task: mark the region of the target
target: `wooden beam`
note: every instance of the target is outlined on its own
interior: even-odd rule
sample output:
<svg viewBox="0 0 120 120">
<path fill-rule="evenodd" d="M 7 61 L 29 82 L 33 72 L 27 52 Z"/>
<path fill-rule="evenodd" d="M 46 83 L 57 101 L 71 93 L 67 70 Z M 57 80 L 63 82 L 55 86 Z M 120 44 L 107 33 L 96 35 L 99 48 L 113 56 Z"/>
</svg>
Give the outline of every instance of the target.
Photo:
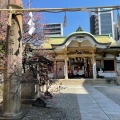
<svg viewBox="0 0 120 120">
<path fill-rule="evenodd" d="M 84 7 L 72 8 L 34 8 L 28 9 L 30 8 L 24 9 L 15 9 L 17 8 L 14 9 L 13 7 L 12 11 L 22 12 L 20 11 L 25 12 L 48 12 L 52 13 L 61 12 L 66 12 L 64 11 L 72 12 L 70 11 L 74 12 L 79 11 L 83 11 L 83 9 L 86 11 L 90 11 L 92 8 L 92 12 L 96 12 L 96 9 L 99 8 L 112 8 L 110 10 L 120 9 L 120 6 L 116 5 L 114 6 L 99 6 L 95 7 L 97 6 L 88 7 L 82 8 Z M 0 9 L 0 11 L 11 11 L 11 9 Z"/>
<path fill-rule="evenodd" d="M 56 53 L 56 55 L 66 55 L 63 53 Z"/>
<path fill-rule="evenodd" d="M 91 54 L 71 54 L 66 56 L 70 57 L 93 57 L 93 55 Z"/>
<path fill-rule="evenodd" d="M 67 54 L 67 48 L 68 47 L 64 48 L 63 53 L 66 54 Z"/>
<path fill-rule="evenodd" d="M 86 47 L 68 47 L 68 50 L 91 50 L 89 49 L 93 50 L 95 49 L 89 46 Z"/>
<path fill-rule="evenodd" d="M 78 42 L 78 46 L 81 47 L 81 42 Z"/>
</svg>

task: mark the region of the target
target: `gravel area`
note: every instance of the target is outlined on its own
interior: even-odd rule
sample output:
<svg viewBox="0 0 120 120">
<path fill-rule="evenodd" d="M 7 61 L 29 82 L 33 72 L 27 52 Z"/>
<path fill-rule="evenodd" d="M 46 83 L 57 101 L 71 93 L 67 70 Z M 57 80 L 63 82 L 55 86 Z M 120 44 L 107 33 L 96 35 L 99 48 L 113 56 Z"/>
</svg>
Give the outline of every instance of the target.
<svg viewBox="0 0 120 120">
<path fill-rule="evenodd" d="M 79 111 L 79 107 L 77 99 L 77 95 L 75 94 L 76 92 L 75 88 L 67 88 L 60 90 L 60 92 L 54 93 L 54 96 L 52 100 L 51 99 L 52 107 L 50 108 L 35 107 L 31 106 L 28 112 L 22 120 L 81 120 L 80 112 Z"/>
<path fill-rule="evenodd" d="M 102 93 L 113 101 L 119 105 L 120 105 L 120 86 L 102 86 L 98 87 L 98 86 L 94 88 L 96 89 Z"/>
</svg>

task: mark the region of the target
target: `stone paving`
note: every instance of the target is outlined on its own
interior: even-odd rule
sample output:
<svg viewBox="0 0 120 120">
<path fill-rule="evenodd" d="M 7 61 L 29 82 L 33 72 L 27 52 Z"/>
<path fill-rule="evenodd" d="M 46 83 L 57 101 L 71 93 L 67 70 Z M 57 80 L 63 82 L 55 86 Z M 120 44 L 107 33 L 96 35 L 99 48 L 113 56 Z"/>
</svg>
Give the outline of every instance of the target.
<svg viewBox="0 0 120 120">
<path fill-rule="evenodd" d="M 22 104 L 23 113 L 24 112 L 28 111 L 24 115 L 20 120 L 120 120 L 120 86 L 114 85 L 106 85 L 108 86 L 102 85 L 93 85 L 87 84 L 89 85 L 74 85 L 62 86 L 60 91 L 56 89 L 54 89 L 58 91 L 54 91 L 53 95 L 53 99 L 50 100 L 52 107 L 50 108 L 34 107 L 30 105 L 28 105 Z M 55 87 L 54 85 L 53 89 Z"/>
<path fill-rule="evenodd" d="M 53 106 L 50 108 L 35 107 L 31 106 L 28 112 L 24 117 L 22 120 L 65 120 L 120 120 L 120 114 L 119 116 L 120 110 L 120 86 L 114 85 L 115 86 L 109 85 L 111 86 L 106 86 L 102 85 L 98 86 L 85 85 L 85 86 L 74 85 L 70 85 L 66 87 L 58 92 L 56 92 L 55 91 L 54 96 L 51 102 Z"/>
<path fill-rule="evenodd" d="M 77 89 L 77 93 L 80 93 L 76 96 L 78 96 L 78 102 L 80 107 L 81 119 L 84 120 L 120 120 L 120 105 L 117 104 L 112 100 L 103 94 L 104 93 L 100 92 L 93 87 L 95 86 L 85 85 L 81 87 L 82 88 Z M 104 91 L 102 88 L 103 87 L 95 87 L 97 88 L 101 91 L 101 90 Z M 114 93 L 113 96 L 114 98 Z M 114 88 L 116 88 L 115 86 Z"/>
<path fill-rule="evenodd" d="M 35 107 L 31 106 L 28 113 L 26 114 L 22 120 L 81 120 L 81 116 L 80 115 L 78 103 L 76 93 L 75 95 L 76 91 L 75 87 L 71 88 L 67 88 L 67 87 L 64 89 L 60 90 L 60 92 L 54 93 L 54 98 L 53 96 L 52 105 L 54 105 L 50 108 Z"/>
<path fill-rule="evenodd" d="M 101 92 L 102 93 L 113 101 L 119 105 L 120 105 L 120 86 L 116 86 L 118 85 L 114 86 L 95 86 L 94 88 Z"/>
</svg>

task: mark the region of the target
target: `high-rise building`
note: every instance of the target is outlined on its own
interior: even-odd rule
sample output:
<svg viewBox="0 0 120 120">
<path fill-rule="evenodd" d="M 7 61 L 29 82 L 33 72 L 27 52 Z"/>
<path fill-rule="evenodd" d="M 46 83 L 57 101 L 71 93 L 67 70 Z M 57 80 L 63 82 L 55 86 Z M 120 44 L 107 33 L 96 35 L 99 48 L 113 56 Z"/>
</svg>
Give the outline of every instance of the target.
<svg viewBox="0 0 120 120">
<path fill-rule="evenodd" d="M 91 16 L 90 19 L 90 32 L 94 35 L 99 34 L 97 35 L 109 34 L 114 38 L 115 38 L 114 31 L 114 15 L 113 10 L 110 9 L 112 8 L 106 8 L 102 9 L 98 8 L 96 14 Z"/>
<path fill-rule="evenodd" d="M 46 36 L 47 35 L 51 37 L 52 37 L 56 36 L 54 37 L 59 36 L 63 36 L 63 27 L 62 23 L 48 23 L 50 24 L 46 24 L 44 28 L 44 32 Z"/>
<path fill-rule="evenodd" d="M 118 40 L 120 40 L 120 27 L 118 27 Z"/>
<path fill-rule="evenodd" d="M 119 40 L 120 30 L 120 28 L 117 23 L 114 23 L 114 37 L 116 38 L 114 38 L 117 42 Z"/>
</svg>

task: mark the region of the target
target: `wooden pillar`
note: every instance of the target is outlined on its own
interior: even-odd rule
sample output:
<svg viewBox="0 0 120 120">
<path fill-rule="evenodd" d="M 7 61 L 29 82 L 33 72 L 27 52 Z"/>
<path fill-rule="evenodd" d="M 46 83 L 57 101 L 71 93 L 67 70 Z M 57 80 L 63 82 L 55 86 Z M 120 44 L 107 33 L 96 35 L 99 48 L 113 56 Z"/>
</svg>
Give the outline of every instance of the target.
<svg viewBox="0 0 120 120">
<path fill-rule="evenodd" d="M 114 68 L 115 66 L 114 70 L 117 71 L 117 59 L 115 54 L 114 57 Z"/>
<path fill-rule="evenodd" d="M 65 79 L 68 79 L 68 68 L 67 59 L 67 55 L 65 55 L 65 60 L 64 71 Z"/>
<path fill-rule="evenodd" d="M 3 98 L 3 116 L 8 117 L 13 117 L 19 115 L 20 115 L 21 111 L 21 85 L 22 71 L 22 26 L 22 16 L 21 14 L 13 13 L 11 19 L 10 17 L 9 22 L 11 22 L 11 26 L 8 26 L 7 29 L 6 47 L 6 51 L 5 55 L 6 57 L 6 61 L 4 77 L 4 81 Z M 15 5 L 11 6 L 13 5 L 10 6 L 14 9 L 23 9 L 19 6 Z"/>
<path fill-rule="evenodd" d="M 96 61 L 95 57 L 92 57 L 93 63 L 93 79 L 96 80 Z"/>
<path fill-rule="evenodd" d="M 57 63 L 55 58 L 54 61 L 54 79 L 57 79 Z"/>
<path fill-rule="evenodd" d="M 103 67 L 104 69 L 104 59 L 102 54 L 101 59 L 101 64 Z"/>
</svg>

